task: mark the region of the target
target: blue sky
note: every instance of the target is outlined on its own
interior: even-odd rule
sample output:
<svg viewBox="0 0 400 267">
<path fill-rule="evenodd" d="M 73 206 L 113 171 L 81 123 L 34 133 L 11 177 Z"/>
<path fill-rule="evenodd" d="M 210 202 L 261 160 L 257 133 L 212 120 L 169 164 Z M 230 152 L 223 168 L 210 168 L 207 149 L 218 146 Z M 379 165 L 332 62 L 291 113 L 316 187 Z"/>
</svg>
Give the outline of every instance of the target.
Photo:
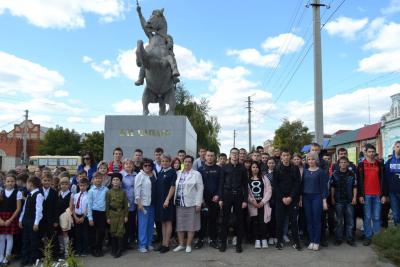
<svg viewBox="0 0 400 267">
<path fill-rule="evenodd" d="M 138 39 L 147 40 L 140 26 L 134 1 L 120 0 L 2 0 L 0 4 L 0 88 L 0 130 L 7 130 L 22 119 L 23 110 L 28 109 L 34 122 L 47 126 L 59 125 L 85 132 L 104 129 L 104 114 L 141 114 L 141 95 L 144 87 L 135 87 L 133 83 L 137 76 L 134 51 Z M 219 138 L 224 152 L 233 144 L 233 129 L 238 131 L 237 145 L 247 147 L 247 113 L 245 108 L 247 96 L 253 95 L 253 143 L 257 145 L 271 137 L 283 118 L 300 119 L 313 131 L 313 64 L 312 49 L 306 54 L 312 42 L 312 9 L 304 7 L 309 0 L 289 0 L 275 1 L 257 0 L 249 2 L 235 1 L 142 0 L 141 4 L 144 16 L 148 17 L 153 9 L 164 7 L 170 33 L 174 38 L 176 55 L 183 85 L 197 98 L 206 97 L 210 100 L 210 114 L 217 116 L 222 128 Z M 357 0 L 326 0 L 331 9 L 321 8 L 322 23 L 327 22 L 322 31 L 324 102 L 325 133 L 332 133 L 341 129 L 353 129 L 369 123 L 368 98 L 371 108 L 371 122 L 377 122 L 390 108 L 390 95 L 400 92 L 400 0 L 369 1 Z"/>
</svg>

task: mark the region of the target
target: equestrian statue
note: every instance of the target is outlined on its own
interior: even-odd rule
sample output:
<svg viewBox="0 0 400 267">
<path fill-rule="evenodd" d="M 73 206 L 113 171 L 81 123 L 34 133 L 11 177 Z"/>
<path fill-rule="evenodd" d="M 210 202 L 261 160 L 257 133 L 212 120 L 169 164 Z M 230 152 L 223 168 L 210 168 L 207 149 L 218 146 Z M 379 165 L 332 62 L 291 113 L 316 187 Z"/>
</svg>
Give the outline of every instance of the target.
<svg viewBox="0 0 400 267">
<path fill-rule="evenodd" d="M 178 77 L 180 76 L 173 50 L 173 38 L 167 33 L 167 22 L 163 13 L 165 9 L 154 10 L 150 18 L 146 21 L 142 14 L 140 6 L 137 1 L 137 10 L 142 28 L 149 40 L 148 44 L 145 48 L 142 40 L 137 41 L 136 60 L 137 66 L 140 67 L 139 77 L 135 84 L 137 86 L 142 86 L 146 80 L 145 88 L 142 97 L 143 115 L 149 115 L 148 105 L 151 103 L 159 103 L 159 115 L 175 115 L 176 99 L 175 94 L 176 84 L 180 81 Z M 166 108 L 166 103 L 169 107 L 167 112 Z"/>
</svg>

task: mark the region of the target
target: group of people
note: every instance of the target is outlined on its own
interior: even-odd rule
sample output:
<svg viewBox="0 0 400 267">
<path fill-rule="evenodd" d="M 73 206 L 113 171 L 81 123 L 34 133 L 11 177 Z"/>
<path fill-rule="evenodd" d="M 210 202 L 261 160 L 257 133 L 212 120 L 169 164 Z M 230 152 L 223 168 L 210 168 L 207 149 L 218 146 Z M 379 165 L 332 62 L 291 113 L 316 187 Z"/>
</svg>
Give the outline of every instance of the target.
<svg viewBox="0 0 400 267">
<path fill-rule="evenodd" d="M 348 160 L 346 148 L 339 148 L 336 163 L 331 162 L 329 155 L 324 155 L 319 144 L 313 143 L 308 155 L 292 154 L 286 149 L 275 149 L 273 155 L 264 152 L 262 146 L 250 153 L 243 149 L 232 148 L 228 156 L 222 153 L 217 156 L 214 151 L 201 147 L 197 160 L 180 149 L 174 159 L 165 154 L 162 148 L 155 148 L 154 159 L 144 158 L 142 150 L 136 149 L 132 158 L 123 159 L 123 150 L 117 147 L 113 150 L 113 161 L 96 163 L 92 152 L 83 152 L 82 163 L 78 168 L 76 174 L 72 176 L 62 167 L 53 170 L 41 165 L 31 175 L 22 166 L 1 175 L 0 212 L 0 263 L 7 266 L 13 254 L 21 256 L 21 266 L 32 264 L 42 257 L 44 248 L 48 245 L 54 260 L 70 255 L 72 250 L 81 257 L 90 253 L 97 258 L 103 256 L 104 245 L 111 246 L 111 256 L 120 257 L 125 250 L 136 248 L 142 253 L 155 250 L 166 254 L 175 242 L 174 252 L 185 251 L 190 254 L 192 247 L 199 250 L 206 243 L 222 252 L 226 252 L 229 235 L 237 252 L 241 253 L 244 238 L 258 250 L 273 245 L 280 250 L 291 241 L 294 249 L 302 250 L 301 239 L 311 250 L 318 251 L 321 245 L 326 246 L 328 228 L 335 238 L 335 246 L 345 242 L 352 246 L 356 245 L 355 239 L 356 219 L 360 214 L 363 221 L 363 245 L 371 245 L 372 236 L 379 232 L 385 215 L 381 207 L 390 201 L 395 226 L 400 224 L 400 140 L 394 144 L 393 154 L 385 164 L 377 159 L 375 147 L 367 143 L 364 157 L 356 165 Z"/>
</svg>

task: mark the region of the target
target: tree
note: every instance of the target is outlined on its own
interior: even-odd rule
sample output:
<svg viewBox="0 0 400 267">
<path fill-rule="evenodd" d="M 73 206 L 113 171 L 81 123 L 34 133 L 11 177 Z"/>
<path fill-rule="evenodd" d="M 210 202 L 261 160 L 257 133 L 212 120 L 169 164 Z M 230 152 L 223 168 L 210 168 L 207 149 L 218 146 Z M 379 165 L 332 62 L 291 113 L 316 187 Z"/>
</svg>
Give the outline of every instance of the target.
<svg viewBox="0 0 400 267">
<path fill-rule="evenodd" d="M 80 151 L 80 135 L 73 130 L 65 129 L 61 127 L 57 127 L 55 128 L 50 128 L 47 132 L 45 136 L 43 141 L 41 141 L 39 148 L 39 155 L 78 155 Z"/>
<path fill-rule="evenodd" d="M 176 115 L 183 115 L 187 116 L 197 134 L 197 146 L 203 146 L 213 150 L 217 153 L 219 153 L 219 148 L 218 135 L 220 128 L 219 124 L 216 117 L 209 115 L 209 103 L 207 99 L 203 98 L 200 99 L 200 103 L 195 102 L 192 95 L 186 90 L 183 85 L 178 85 L 176 91 L 176 99 L 177 103 L 176 108 Z"/>
<path fill-rule="evenodd" d="M 290 150 L 293 152 L 300 152 L 303 146 L 307 144 L 310 144 L 312 140 L 312 136 L 308 132 L 308 127 L 304 126 L 302 120 L 296 120 L 291 122 L 285 118 L 282 124 L 275 132 L 275 136 L 273 142 L 274 147 L 279 148 L 285 148 Z"/>
<path fill-rule="evenodd" d="M 86 151 L 92 151 L 94 155 L 96 163 L 102 160 L 103 158 L 103 154 L 104 136 L 104 132 L 94 131 L 94 132 L 86 134 L 85 137 L 81 143 L 80 148 L 81 148 L 81 152 Z"/>
</svg>

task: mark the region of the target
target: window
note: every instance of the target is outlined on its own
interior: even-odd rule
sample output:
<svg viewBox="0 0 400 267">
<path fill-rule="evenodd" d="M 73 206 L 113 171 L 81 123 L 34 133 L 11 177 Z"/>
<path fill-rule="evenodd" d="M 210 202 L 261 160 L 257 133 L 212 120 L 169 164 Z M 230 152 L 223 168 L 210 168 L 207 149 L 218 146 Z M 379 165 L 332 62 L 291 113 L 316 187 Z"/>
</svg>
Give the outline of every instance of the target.
<svg viewBox="0 0 400 267">
<path fill-rule="evenodd" d="M 68 159 L 68 165 L 71 166 L 76 166 L 77 164 L 77 159 Z"/>
<path fill-rule="evenodd" d="M 57 166 L 58 160 L 56 159 L 48 159 L 48 166 Z"/>
<path fill-rule="evenodd" d="M 36 159 L 32 160 L 31 159 L 29 164 L 32 165 L 37 166 L 38 164 L 38 160 Z"/>
<path fill-rule="evenodd" d="M 43 165 L 47 166 L 48 164 L 48 159 L 44 158 L 40 159 L 38 161 L 39 164 L 37 165 L 41 166 Z"/>
</svg>

